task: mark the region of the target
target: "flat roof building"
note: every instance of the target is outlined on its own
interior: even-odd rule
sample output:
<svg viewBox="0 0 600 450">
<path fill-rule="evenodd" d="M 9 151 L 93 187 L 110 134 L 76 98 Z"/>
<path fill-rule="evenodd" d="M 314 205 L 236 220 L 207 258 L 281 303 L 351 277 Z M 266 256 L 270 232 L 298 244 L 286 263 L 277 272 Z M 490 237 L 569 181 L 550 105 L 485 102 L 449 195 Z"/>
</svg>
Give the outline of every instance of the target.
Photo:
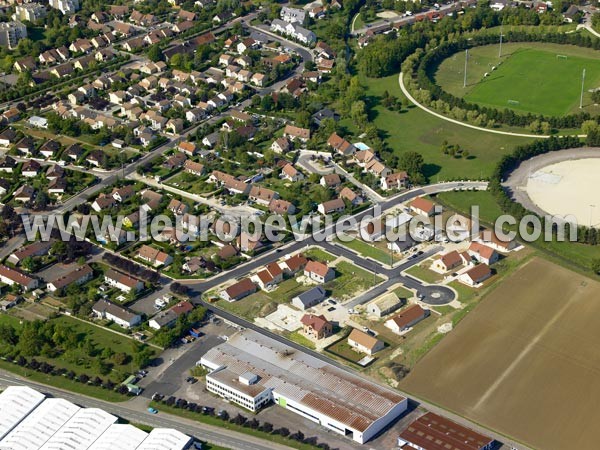
<svg viewBox="0 0 600 450">
<path fill-rule="evenodd" d="M 336 433 L 347 436 L 360 443 L 367 442 L 407 409 L 407 399 L 398 393 L 339 368 L 251 330 L 245 330 L 230 337 L 228 341 L 209 350 L 198 363 L 210 371 L 206 378 L 208 390 L 239 404 L 244 404 L 240 399 L 260 400 L 266 395 L 277 404 Z M 249 371 L 254 377 L 246 376 Z"/>
<path fill-rule="evenodd" d="M 0 439 L 4 438 L 7 434 L 40 404 L 45 399 L 44 395 L 28 387 L 22 386 L 8 386 L 0 395 L 0 423 Z"/>
</svg>

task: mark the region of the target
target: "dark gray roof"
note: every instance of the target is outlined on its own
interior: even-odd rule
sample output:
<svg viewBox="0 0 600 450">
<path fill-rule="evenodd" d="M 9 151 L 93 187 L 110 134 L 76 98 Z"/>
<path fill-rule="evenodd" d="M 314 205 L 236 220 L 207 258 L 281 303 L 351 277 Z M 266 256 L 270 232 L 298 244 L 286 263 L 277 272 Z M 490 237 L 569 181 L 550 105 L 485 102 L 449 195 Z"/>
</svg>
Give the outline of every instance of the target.
<svg viewBox="0 0 600 450">
<path fill-rule="evenodd" d="M 305 306 L 310 306 L 314 304 L 321 301 L 326 297 L 326 293 L 325 289 L 321 286 L 317 286 L 295 297 Z"/>
</svg>

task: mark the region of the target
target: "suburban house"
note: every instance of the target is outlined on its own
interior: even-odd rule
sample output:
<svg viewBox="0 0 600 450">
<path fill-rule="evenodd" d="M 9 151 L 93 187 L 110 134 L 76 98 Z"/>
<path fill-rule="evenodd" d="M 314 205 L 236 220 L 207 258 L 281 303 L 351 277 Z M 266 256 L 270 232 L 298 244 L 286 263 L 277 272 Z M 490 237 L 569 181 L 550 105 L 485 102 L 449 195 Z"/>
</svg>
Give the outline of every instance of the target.
<svg viewBox="0 0 600 450">
<path fill-rule="evenodd" d="M 164 252 L 156 249 L 148 245 L 142 245 L 138 250 L 136 257 L 149 263 L 155 267 L 166 266 L 172 263 L 173 259 L 171 256 Z"/>
<path fill-rule="evenodd" d="M 442 255 L 434 260 L 432 266 L 433 269 L 439 272 L 447 272 L 463 264 L 463 260 L 461 256 L 458 251 L 455 250 Z"/>
<path fill-rule="evenodd" d="M 339 193 L 339 198 L 340 198 L 347 201 L 353 205 L 354 206 L 363 203 L 363 198 L 351 189 L 347 187 L 344 187 Z"/>
<path fill-rule="evenodd" d="M 170 328 L 176 324 L 177 320 L 180 316 L 189 314 L 195 307 L 188 301 L 184 301 L 177 304 L 165 311 L 162 311 L 153 317 L 148 323 L 149 327 L 156 330 L 159 330 L 163 328 Z"/>
<path fill-rule="evenodd" d="M 324 215 L 338 212 L 339 213 L 345 211 L 345 204 L 344 200 L 340 198 L 338 198 L 331 200 L 327 201 L 318 205 L 317 209 L 320 214 Z"/>
<path fill-rule="evenodd" d="M 17 266 L 25 259 L 29 257 L 33 257 L 46 255 L 52 246 L 52 242 L 46 241 L 37 241 L 30 244 L 20 248 L 10 255 L 7 259 L 7 261 Z"/>
<path fill-rule="evenodd" d="M 268 206 L 273 199 L 279 199 L 279 194 L 273 190 L 269 189 L 256 185 L 252 185 L 252 186 L 248 195 L 249 199 L 255 202 L 264 206 Z"/>
<path fill-rule="evenodd" d="M 307 142 L 310 138 L 311 134 L 309 129 L 297 127 L 289 124 L 284 128 L 284 137 L 286 137 L 293 141 L 297 139 L 303 142 Z"/>
<path fill-rule="evenodd" d="M 383 190 L 400 189 L 407 187 L 409 179 L 407 172 L 395 172 L 397 173 L 392 173 L 385 176 L 381 177 L 380 183 Z"/>
<path fill-rule="evenodd" d="M 141 322 L 141 316 L 129 310 L 106 300 L 102 299 L 95 303 L 92 309 L 97 318 L 112 321 L 124 328 L 130 328 L 140 324 Z"/>
<path fill-rule="evenodd" d="M 412 327 L 430 315 L 430 309 L 423 309 L 419 304 L 413 304 L 386 321 L 385 326 L 398 334 Z"/>
<path fill-rule="evenodd" d="M 335 278 L 335 271 L 327 266 L 326 264 L 316 261 L 310 260 L 306 265 L 304 269 L 304 276 L 305 276 L 314 281 L 320 283 L 327 283 Z"/>
<path fill-rule="evenodd" d="M 421 197 L 416 197 L 410 204 L 410 210 L 418 214 L 428 217 L 435 215 L 435 204 L 429 200 Z"/>
<path fill-rule="evenodd" d="M 295 205 L 285 200 L 279 199 L 273 199 L 269 205 L 269 211 L 272 213 L 281 215 L 290 214 L 294 214 L 296 210 Z"/>
<path fill-rule="evenodd" d="M 309 260 L 300 254 L 297 255 L 290 257 L 279 263 L 280 268 L 284 271 L 284 274 L 288 276 L 294 275 L 299 272 L 304 270 Z"/>
<path fill-rule="evenodd" d="M 286 153 L 291 150 L 291 146 L 290 142 L 287 138 L 283 137 L 280 137 L 273 142 L 270 149 L 277 153 Z"/>
<path fill-rule="evenodd" d="M 321 286 L 317 286 L 305 292 L 300 294 L 292 299 L 291 303 L 296 307 L 301 310 L 305 310 L 314 306 L 322 302 L 326 297 L 326 293 L 325 289 Z"/>
<path fill-rule="evenodd" d="M 27 275 L 18 270 L 8 267 L 4 265 L 0 265 L 0 282 L 11 286 L 16 284 L 22 288 L 26 291 L 29 291 L 38 288 L 38 280 Z"/>
<path fill-rule="evenodd" d="M 292 164 L 288 163 L 282 168 L 281 176 L 285 179 L 292 182 L 296 182 L 304 179 L 304 175 L 295 168 Z"/>
<path fill-rule="evenodd" d="M 323 315 L 305 314 L 301 319 L 303 330 L 304 335 L 316 340 L 322 339 L 331 336 L 333 332 L 333 326 Z"/>
<path fill-rule="evenodd" d="M 498 261 L 499 255 L 493 248 L 479 242 L 472 242 L 469 247 L 467 252 L 476 260 L 481 263 L 489 265 L 493 264 Z"/>
<path fill-rule="evenodd" d="M 243 298 L 256 292 L 257 288 L 255 284 L 248 278 L 245 278 L 223 290 L 221 293 L 221 297 L 230 302 L 242 299 Z"/>
<path fill-rule="evenodd" d="M 85 264 L 51 282 L 47 283 L 46 287 L 48 291 L 53 292 L 61 289 L 66 288 L 72 284 L 80 285 L 90 280 L 93 276 L 93 270 L 89 265 Z"/>
<path fill-rule="evenodd" d="M 345 156 L 350 156 L 356 151 L 356 147 L 342 137 L 341 137 L 336 133 L 332 133 L 327 140 L 327 145 L 334 149 L 336 152 L 341 154 Z"/>
<path fill-rule="evenodd" d="M 354 328 L 348 337 L 348 343 L 356 352 L 364 353 L 371 356 L 385 347 L 384 342 L 364 332 Z"/>
<path fill-rule="evenodd" d="M 131 276 L 117 271 L 113 269 L 109 269 L 105 274 L 104 279 L 108 284 L 119 289 L 124 292 L 128 293 L 132 291 L 137 292 L 143 289 L 144 285 L 143 282 Z"/>
<path fill-rule="evenodd" d="M 114 207 L 117 203 L 116 199 L 111 195 L 101 193 L 92 204 L 91 206 L 94 211 L 99 212 Z"/>
<path fill-rule="evenodd" d="M 202 175 L 204 171 L 204 165 L 200 163 L 189 160 L 187 160 L 184 164 L 184 172 L 192 174 L 198 176 Z"/>
<path fill-rule="evenodd" d="M 519 243 L 514 239 L 502 239 L 497 235 L 493 229 L 491 230 L 485 230 L 481 232 L 478 240 L 487 245 L 493 248 L 498 251 L 504 252 L 508 252 L 513 250 L 517 248 Z"/>
<path fill-rule="evenodd" d="M 390 314 L 398 309 L 402 306 L 403 302 L 398 296 L 395 292 L 390 292 L 385 294 L 374 300 L 367 305 L 366 310 L 369 315 L 373 315 L 379 318 L 383 317 Z"/>
<path fill-rule="evenodd" d="M 465 284 L 471 286 L 475 286 L 483 282 L 492 276 L 492 272 L 489 266 L 485 264 L 478 264 L 466 272 L 460 275 L 458 279 Z"/>
<path fill-rule="evenodd" d="M 326 188 L 334 188 L 338 187 L 341 183 L 341 179 L 339 175 L 334 173 L 326 175 L 325 175 L 321 177 L 320 182 L 321 186 L 325 187 Z"/>
<path fill-rule="evenodd" d="M 251 281 L 255 282 L 262 290 L 275 286 L 283 280 L 283 271 L 276 262 L 268 264 L 263 270 L 261 270 L 251 277 Z"/>
</svg>

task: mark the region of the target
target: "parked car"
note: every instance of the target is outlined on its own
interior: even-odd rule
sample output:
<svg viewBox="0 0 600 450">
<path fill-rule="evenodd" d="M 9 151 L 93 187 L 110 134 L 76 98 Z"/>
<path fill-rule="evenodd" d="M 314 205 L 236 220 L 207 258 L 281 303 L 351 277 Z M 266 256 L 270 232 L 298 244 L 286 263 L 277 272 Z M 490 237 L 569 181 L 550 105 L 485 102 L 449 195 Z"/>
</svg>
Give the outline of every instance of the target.
<svg viewBox="0 0 600 450">
<path fill-rule="evenodd" d="M 148 412 L 150 412 L 152 414 L 157 414 L 158 412 L 159 411 L 154 408 L 150 407 L 148 408 Z"/>
</svg>

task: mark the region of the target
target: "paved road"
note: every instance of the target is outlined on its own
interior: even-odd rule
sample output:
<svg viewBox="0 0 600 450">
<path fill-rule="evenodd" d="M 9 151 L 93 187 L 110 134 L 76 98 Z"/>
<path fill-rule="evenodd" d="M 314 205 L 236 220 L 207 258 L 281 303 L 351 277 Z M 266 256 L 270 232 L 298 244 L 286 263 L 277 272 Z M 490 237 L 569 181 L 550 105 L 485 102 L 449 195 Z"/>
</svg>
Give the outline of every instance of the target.
<svg viewBox="0 0 600 450">
<path fill-rule="evenodd" d="M 354 29 L 354 22 L 357 16 L 352 20 L 351 35 L 356 36 L 360 36 L 370 30 L 384 25 L 391 24 L 403 26 L 411 24 L 424 19 L 431 14 L 438 13 L 443 16 L 455 11 L 461 10 L 464 5 L 476 4 L 477 0 L 467 0 L 461 3 L 459 2 L 455 2 L 448 4 L 442 4 L 439 10 L 433 9 L 415 14 L 411 16 L 403 17 L 399 17 L 392 19 L 383 19 L 370 23 L 359 29 Z"/>
<path fill-rule="evenodd" d="M 5 386 L 14 385 L 27 385 L 44 393 L 56 397 L 60 397 L 82 406 L 100 408 L 110 413 L 135 423 L 158 427 L 174 428 L 198 439 L 217 445 L 232 449 L 247 450 L 287 450 L 289 447 L 270 442 L 248 435 L 228 430 L 160 412 L 156 416 L 147 412 L 147 399 L 138 398 L 122 403 L 114 403 L 92 398 L 51 387 L 12 375 L 4 370 L 0 370 L 0 384 Z"/>
</svg>

